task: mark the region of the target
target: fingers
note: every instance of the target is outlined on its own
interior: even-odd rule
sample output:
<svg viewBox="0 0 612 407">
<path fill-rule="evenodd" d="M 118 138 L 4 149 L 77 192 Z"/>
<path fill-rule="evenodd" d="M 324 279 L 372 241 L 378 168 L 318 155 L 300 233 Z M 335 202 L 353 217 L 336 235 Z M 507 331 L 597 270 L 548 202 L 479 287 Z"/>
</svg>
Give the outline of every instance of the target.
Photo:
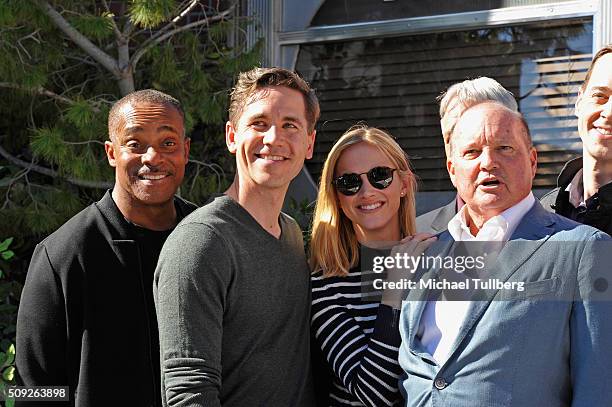
<svg viewBox="0 0 612 407">
<path fill-rule="evenodd" d="M 416 234 L 412 236 L 412 240 L 419 241 L 421 241 L 429 239 L 433 237 L 434 239 L 436 236 L 430 233 L 416 233 Z"/>
</svg>

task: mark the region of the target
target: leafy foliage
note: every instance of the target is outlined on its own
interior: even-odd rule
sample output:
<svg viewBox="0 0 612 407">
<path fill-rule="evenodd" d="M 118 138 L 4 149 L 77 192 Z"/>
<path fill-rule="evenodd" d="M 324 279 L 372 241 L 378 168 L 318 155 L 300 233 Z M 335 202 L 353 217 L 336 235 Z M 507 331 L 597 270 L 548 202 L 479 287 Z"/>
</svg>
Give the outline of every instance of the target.
<svg viewBox="0 0 612 407">
<path fill-rule="evenodd" d="M 172 0 L 131 0 L 130 17 L 134 23 L 145 28 L 153 28 L 166 21 L 175 7 L 175 2 Z"/>
<path fill-rule="evenodd" d="M 15 358 L 15 324 L 17 308 L 16 303 L 20 295 L 22 287 L 20 283 L 12 280 L 12 276 L 8 269 L 8 262 L 14 258 L 15 254 L 10 248 L 14 238 L 8 238 L 0 243 L 0 394 L 6 395 L 6 387 L 15 383 L 15 368 L 14 364 Z M 8 406 L 14 405 L 14 400 L 6 400 L 5 405 Z"/>
<path fill-rule="evenodd" d="M 11 234 L 20 242 L 36 242 L 59 226 L 77 211 L 103 194 L 103 186 L 113 184 L 113 171 L 108 165 L 103 145 L 107 137 L 107 118 L 111 105 L 131 89 L 155 88 L 174 96 L 182 102 L 185 112 L 187 134 L 192 137 L 191 161 L 180 194 L 196 203 L 204 202 L 210 194 L 226 187 L 233 169 L 232 161 L 225 148 L 223 133 L 229 90 L 237 72 L 258 65 L 260 46 L 245 50 L 244 26 L 251 23 L 230 9 L 233 1 L 220 2 L 226 8 L 210 9 L 205 2 L 162 0 L 133 0 L 126 2 L 79 2 L 72 0 L 0 0 L 0 102 L 4 114 L 0 116 L 0 147 L 22 164 L 0 158 L 0 228 L 3 234 Z M 91 46 L 83 47 L 45 11 L 45 4 L 51 6 L 69 26 L 91 41 Z M 101 53 L 116 63 L 112 70 L 100 60 Z M 96 189 L 89 186 L 93 182 L 101 188 Z"/>
</svg>

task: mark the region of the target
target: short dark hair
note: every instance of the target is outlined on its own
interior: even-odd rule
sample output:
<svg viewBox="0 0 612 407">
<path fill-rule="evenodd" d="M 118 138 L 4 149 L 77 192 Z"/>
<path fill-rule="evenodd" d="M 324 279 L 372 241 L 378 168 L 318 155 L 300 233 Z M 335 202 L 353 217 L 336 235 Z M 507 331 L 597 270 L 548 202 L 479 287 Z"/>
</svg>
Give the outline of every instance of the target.
<svg viewBox="0 0 612 407">
<path fill-rule="evenodd" d="M 169 105 L 176 109 L 176 110 L 184 121 L 185 116 L 184 111 L 179 101 L 175 98 L 158 90 L 150 89 L 145 89 L 132 92 L 117 101 L 112 107 L 109 113 L 108 120 L 108 127 L 109 137 L 113 139 L 114 134 L 117 130 L 118 123 L 121 116 L 121 111 L 124 106 L 131 104 L 147 103 L 150 104 Z"/>
<path fill-rule="evenodd" d="M 590 66 L 585 77 L 585 79 L 580 88 L 581 91 L 584 91 L 586 88 L 594 67 L 596 61 L 604 55 L 610 53 L 612 53 L 612 44 L 608 44 L 599 50 L 594 56 Z"/>
<path fill-rule="evenodd" d="M 309 132 L 313 131 L 320 114 L 319 103 L 314 91 L 310 87 L 307 82 L 294 72 L 283 68 L 275 67 L 270 68 L 255 68 L 249 71 L 240 73 L 236 84 L 231 93 L 229 111 L 229 120 L 236 127 L 243 111 L 252 96 L 260 89 L 273 86 L 282 86 L 299 91 L 303 95 L 306 109 L 306 118 Z"/>
</svg>

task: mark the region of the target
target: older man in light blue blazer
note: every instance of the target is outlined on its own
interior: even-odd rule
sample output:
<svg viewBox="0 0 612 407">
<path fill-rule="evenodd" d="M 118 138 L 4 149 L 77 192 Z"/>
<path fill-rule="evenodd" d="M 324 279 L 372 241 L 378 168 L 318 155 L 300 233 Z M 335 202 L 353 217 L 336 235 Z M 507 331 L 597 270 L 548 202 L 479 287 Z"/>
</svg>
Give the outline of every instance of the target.
<svg viewBox="0 0 612 407">
<path fill-rule="evenodd" d="M 399 381 L 408 406 L 480 407 L 525 406 L 612 406 L 612 302 L 608 281 L 612 281 L 611 236 L 592 228 L 545 211 L 532 195 L 531 188 L 537 165 L 537 154 L 532 145 L 527 126 L 521 115 L 493 102 L 483 102 L 463 112 L 451 137 L 450 152 L 447 163 L 449 173 L 465 205 L 449 223 L 448 230 L 439 235 L 439 243 L 424 254 L 433 256 L 436 250 L 447 250 L 457 242 L 482 241 L 495 242 L 501 249 L 487 276 L 512 288 L 489 288 L 461 301 L 444 301 L 428 288 L 411 290 L 403 304 L 400 325 L 401 334 L 400 363 L 406 373 Z M 440 279 L 441 270 L 433 269 L 417 272 L 422 281 Z"/>
</svg>

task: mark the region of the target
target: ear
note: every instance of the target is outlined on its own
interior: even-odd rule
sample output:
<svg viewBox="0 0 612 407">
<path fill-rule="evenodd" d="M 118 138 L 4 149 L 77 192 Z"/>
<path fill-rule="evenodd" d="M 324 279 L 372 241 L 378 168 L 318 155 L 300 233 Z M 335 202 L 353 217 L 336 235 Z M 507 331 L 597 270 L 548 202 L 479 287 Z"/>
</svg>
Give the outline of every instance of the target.
<svg viewBox="0 0 612 407">
<path fill-rule="evenodd" d="M 190 138 L 186 136 L 185 135 L 184 146 L 184 154 L 185 160 L 187 163 L 189 159 L 190 145 Z"/>
<path fill-rule="evenodd" d="M 454 167 L 453 163 L 452 158 L 447 157 L 446 164 L 447 170 L 449 174 L 451 182 L 456 189 L 456 185 L 455 176 Z"/>
<path fill-rule="evenodd" d="M 236 131 L 233 125 L 230 121 L 227 121 L 225 127 L 225 134 L 226 144 L 228 149 L 231 154 L 235 154 L 237 150 L 236 140 L 235 142 Z"/>
<path fill-rule="evenodd" d="M 104 145 L 107 158 L 110 166 L 112 167 L 116 167 L 116 159 L 115 155 L 116 153 L 114 144 L 110 141 L 105 141 Z"/>
<path fill-rule="evenodd" d="M 531 147 L 530 155 L 530 159 L 532 174 L 532 179 L 535 177 L 537 169 L 537 150 L 533 147 Z"/>
<path fill-rule="evenodd" d="M 577 118 L 579 116 L 580 106 L 582 102 L 583 92 L 582 88 L 581 87 L 578 91 L 578 95 L 576 99 L 575 105 L 575 109 L 574 113 Z"/>
<path fill-rule="evenodd" d="M 408 196 L 409 193 L 411 193 L 413 189 L 411 187 L 412 182 L 410 174 L 407 173 L 401 176 L 401 197 Z"/>
<path fill-rule="evenodd" d="M 313 155 L 315 139 L 316 137 L 316 130 L 313 130 L 311 134 L 307 136 L 307 146 L 306 159 L 311 159 Z"/>
</svg>

